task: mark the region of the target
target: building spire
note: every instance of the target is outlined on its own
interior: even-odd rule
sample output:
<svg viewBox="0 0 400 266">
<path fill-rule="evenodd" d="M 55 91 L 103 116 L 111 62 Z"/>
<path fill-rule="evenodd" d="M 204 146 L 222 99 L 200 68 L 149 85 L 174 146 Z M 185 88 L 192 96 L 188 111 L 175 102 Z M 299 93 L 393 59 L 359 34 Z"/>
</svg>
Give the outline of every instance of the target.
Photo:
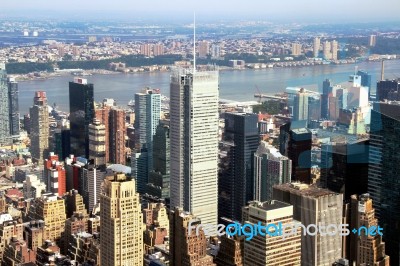
<svg viewBox="0 0 400 266">
<path fill-rule="evenodd" d="M 384 79 L 384 59 L 382 59 L 381 70 L 381 81 L 385 80 Z"/>
<path fill-rule="evenodd" d="M 194 16 L 193 31 L 194 35 L 193 36 L 193 43 L 194 41 L 193 46 L 193 73 L 197 72 L 196 71 L 196 43 L 195 45 L 196 39 L 196 27 L 195 22 L 196 24 L 195 18 L 196 20 L 195 13 L 194 11 Z"/>
</svg>

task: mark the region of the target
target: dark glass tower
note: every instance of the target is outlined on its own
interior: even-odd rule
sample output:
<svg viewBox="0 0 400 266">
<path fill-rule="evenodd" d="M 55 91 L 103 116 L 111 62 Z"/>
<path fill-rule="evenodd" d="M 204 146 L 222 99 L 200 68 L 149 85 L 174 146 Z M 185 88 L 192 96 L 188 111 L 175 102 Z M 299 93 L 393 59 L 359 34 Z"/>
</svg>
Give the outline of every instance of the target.
<svg viewBox="0 0 400 266">
<path fill-rule="evenodd" d="M 307 124 L 306 120 L 301 121 L 293 121 L 289 123 L 285 124 L 280 127 L 280 135 L 279 137 L 280 153 L 285 156 L 292 160 L 292 181 L 299 181 L 307 184 L 311 184 L 311 157 L 312 137 L 312 133 L 306 128 Z"/>
<path fill-rule="evenodd" d="M 384 101 L 385 99 L 389 99 L 389 94 L 395 92 L 399 92 L 400 88 L 400 81 L 398 80 L 385 80 L 377 82 L 376 97 L 377 101 Z"/>
<path fill-rule="evenodd" d="M 349 200 L 351 195 L 356 194 L 360 195 L 367 192 L 368 172 L 369 144 L 369 139 L 363 139 L 365 140 L 348 141 L 341 143 L 327 144 L 323 144 L 321 148 L 321 185 L 325 188 L 338 193 L 344 193 L 344 199 Z"/>
<path fill-rule="evenodd" d="M 254 155 L 259 145 L 258 122 L 258 117 L 256 114 L 234 113 L 225 113 L 225 132 L 224 141 L 233 143 L 234 148 L 232 150 L 229 159 L 229 163 L 231 167 L 230 175 L 225 176 L 219 180 L 219 185 L 220 189 L 219 193 L 220 197 L 225 196 L 229 194 L 230 199 L 226 201 L 227 205 L 219 207 L 219 216 L 234 220 L 241 221 L 242 207 L 246 205 L 248 201 L 254 200 L 253 190 L 254 182 Z M 221 191 L 223 187 L 227 188 L 231 187 L 234 191 Z"/>
<path fill-rule="evenodd" d="M 375 103 L 371 115 L 370 144 L 370 160 L 368 178 L 368 191 L 373 201 L 379 221 L 379 225 L 383 228 L 383 237 L 386 244 L 386 252 L 390 257 L 391 265 L 399 265 L 400 249 L 400 184 L 399 180 L 400 176 L 400 140 L 399 136 L 400 132 L 400 106 L 399 102 L 394 102 L 390 103 Z"/>
<path fill-rule="evenodd" d="M 157 128 L 156 133 L 153 139 L 153 168 L 149 174 L 149 181 L 147 185 L 147 193 L 155 197 L 169 201 L 170 193 L 170 156 L 169 152 L 170 148 L 169 131 L 169 127 L 161 124 Z"/>
<path fill-rule="evenodd" d="M 71 153 L 77 156 L 85 156 L 87 159 L 89 155 L 89 140 L 88 142 L 89 134 L 88 130 L 89 124 L 93 121 L 94 115 L 94 89 L 93 84 L 87 84 L 87 79 L 81 79 L 77 78 L 72 82 L 69 83 L 70 117 L 70 135 Z"/>
<path fill-rule="evenodd" d="M 11 136 L 14 136 L 19 135 L 20 131 L 20 115 L 19 111 L 18 94 L 18 84 L 15 80 L 14 78 L 8 78 L 7 82 L 8 86 L 8 90 L 9 110 L 9 114 L 10 132 Z"/>
<path fill-rule="evenodd" d="M 332 92 L 332 84 L 330 80 L 329 79 L 325 79 L 327 80 L 323 81 L 323 89 L 321 97 L 321 118 L 323 118 L 327 119 L 329 116 L 329 101 L 328 103 L 329 96 Z"/>
</svg>

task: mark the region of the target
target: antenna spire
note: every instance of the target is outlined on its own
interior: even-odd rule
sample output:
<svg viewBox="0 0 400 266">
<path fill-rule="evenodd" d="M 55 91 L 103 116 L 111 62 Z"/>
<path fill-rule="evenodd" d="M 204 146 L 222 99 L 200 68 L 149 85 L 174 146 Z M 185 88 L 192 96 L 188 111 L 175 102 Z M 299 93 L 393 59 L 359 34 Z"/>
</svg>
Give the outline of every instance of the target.
<svg viewBox="0 0 400 266">
<path fill-rule="evenodd" d="M 385 80 L 384 79 L 384 59 L 382 59 L 381 68 L 381 81 Z"/>
<path fill-rule="evenodd" d="M 196 20 L 195 11 L 194 13 L 193 30 L 193 59 L 193 73 L 195 73 L 196 69 Z"/>
</svg>

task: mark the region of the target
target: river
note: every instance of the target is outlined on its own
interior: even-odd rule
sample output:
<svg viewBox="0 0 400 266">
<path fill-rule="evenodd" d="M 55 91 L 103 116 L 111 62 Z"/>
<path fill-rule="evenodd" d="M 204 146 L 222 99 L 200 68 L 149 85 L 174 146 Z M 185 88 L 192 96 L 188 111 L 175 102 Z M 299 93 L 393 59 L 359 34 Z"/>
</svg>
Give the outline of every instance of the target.
<svg viewBox="0 0 400 266">
<path fill-rule="evenodd" d="M 262 93 L 274 93 L 284 91 L 286 87 L 293 86 L 303 86 L 315 90 L 321 91 L 322 83 L 324 79 L 329 78 L 335 83 L 342 83 L 347 81 L 349 76 L 354 73 L 356 65 L 359 70 L 364 70 L 372 75 L 372 92 L 375 93 L 376 81 L 380 76 L 381 66 L 381 62 L 363 62 L 358 64 L 330 65 L 324 65 L 304 67 L 282 68 L 276 68 L 256 70 L 242 70 L 220 71 L 220 98 L 225 99 L 243 101 L 247 101 L 254 100 L 253 94 L 257 92 L 256 85 Z M 147 86 L 153 88 L 160 88 L 162 94 L 169 95 L 169 86 L 170 72 L 143 72 L 145 73 L 104 75 L 98 74 L 87 77 L 89 83 L 93 83 L 94 87 L 95 101 L 100 101 L 105 98 L 114 98 L 118 105 L 126 105 L 130 99 L 134 99 L 134 94 Z M 55 103 L 64 111 L 69 111 L 68 81 L 73 81 L 73 76 L 63 76 L 45 80 L 20 81 L 19 86 L 19 103 L 21 116 L 27 113 L 33 102 L 34 92 L 38 90 L 46 91 L 49 105 Z M 400 77 L 400 60 L 385 61 L 385 78 L 392 79 Z"/>
</svg>

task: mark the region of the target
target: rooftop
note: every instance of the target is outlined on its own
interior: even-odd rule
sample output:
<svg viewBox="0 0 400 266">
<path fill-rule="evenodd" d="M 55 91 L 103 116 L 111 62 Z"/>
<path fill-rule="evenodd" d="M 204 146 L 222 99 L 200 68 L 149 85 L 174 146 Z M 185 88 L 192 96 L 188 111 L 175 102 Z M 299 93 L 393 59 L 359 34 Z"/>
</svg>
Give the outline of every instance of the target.
<svg viewBox="0 0 400 266">
<path fill-rule="evenodd" d="M 338 193 L 328 190 L 329 189 L 320 188 L 315 185 L 310 185 L 302 183 L 292 182 L 294 183 L 290 183 L 282 184 L 274 186 L 274 188 L 278 188 L 280 190 L 290 192 L 294 194 L 303 196 L 307 197 L 316 198 L 331 195 L 337 195 Z"/>
</svg>

